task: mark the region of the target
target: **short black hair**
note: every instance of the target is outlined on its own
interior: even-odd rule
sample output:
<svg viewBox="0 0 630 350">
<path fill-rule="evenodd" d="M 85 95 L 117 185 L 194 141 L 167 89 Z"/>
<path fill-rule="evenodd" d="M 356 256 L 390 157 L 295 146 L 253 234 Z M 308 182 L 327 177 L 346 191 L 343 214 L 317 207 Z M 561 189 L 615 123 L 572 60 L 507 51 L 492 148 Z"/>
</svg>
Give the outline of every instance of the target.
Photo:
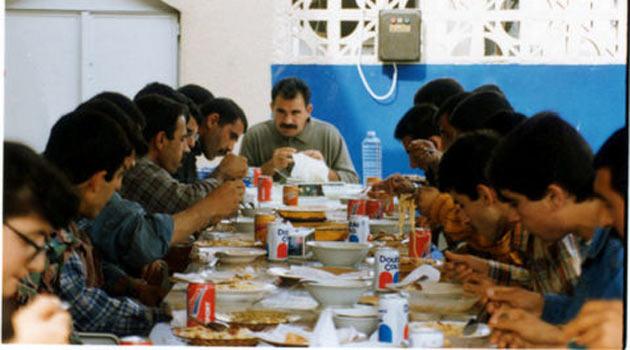
<svg viewBox="0 0 630 350">
<path fill-rule="evenodd" d="M 296 98 L 298 94 L 301 94 L 304 100 L 304 104 L 307 106 L 310 104 L 311 92 L 308 86 L 305 81 L 296 77 L 290 77 L 281 80 L 274 85 L 272 89 L 272 102 L 275 101 L 276 97 L 280 96 L 285 99 L 292 99 Z"/>
<path fill-rule="evenodd" d="M 435 135 L 439 135 L 439 131 L 435 123 L 434 115 L 437 111 L 437 108 L 431 104 L 426 103 L 424 104 L 417 105 L 409 109 L 396 125 L 394 136 L 399 141 L 408 136 L 412 137 L 412 139 L 427 139 Z"/>
<path fill-rule="evenodd" d="M 125 112 L 138 127 L 141 132 L 146 125 L 146 121 L 144 116 L 133 101 L 125 95 L 115 92 L 107 91 L 98 94 L 93 97 L 93 99 L 102 98 L 107 100 L 113 103 Z"/>
<path fill-rule="evenodd" d="M 449 117 L 453 111 L 460 103 L 472 94 L 468 92 L 461 92 L 450 97 L 446 99 L 443 103 L 439 108 L 435 115 L 435 125 L 439 125 L 440 118 L 444 116 Z"/>
<path fill-rule="evenodd" d="M 594 160 L 594 169 L 597 170 L 604 168 L 610 169 L 611 173 L 611 187 L 624 198 L 627 193 L 628 171 L 628 131 L 626 127 L 622 127 L 609 137 L 597 153 Z"/>
<path fill-rule="evenodd" d="M 500 111 L 488 119 L 481 127 L 483 129 L 487 129 L 492 130 L 498 133 L 503 137 L 527 119 L 526 116 L 520 113 L 511 111 Z"/>
<path fill-rule="evenodd" d="M 188 110 L 187 106 L 160 95 L 154 94 L 150 94 L 138 98 L 135 102 L 146 117 L 147 124 L 143 132 L 144 137 L 146 142 L 150 144 L 152 139 L 160 132 L 164 131 L 169 139 L 173 140 L 178 118 L 187 114 Z"/>
<path fill-rule="evenodd" d="M 532 200 L 541 200 L 545 195 L 550 184 L 557 184 L 574 196 L 578 202 L 592 197 L 594 176 L 592 151 L 580 134 L 569 124 L 553 112 L 541 112 L 523 122 L 505 137 L 495 150 L 493 157 L 488 169 L 488 176 L 494 187 L 498 190 L 509 190 L 523 195 Z"/>
<path fill-rule="evenodd" d="M 458 104 L 449 117 L 450 124 L 456 129 L 461 132 L 471 131 L 480 129 L 492 116 L 502 111 L 513 111 L 512 107 L 505 97 L 493 91 L 485 91 L 472 94 Z"/>
<path fill-rule="evenodd" d="M 437 109 L 443 104 L 445 100 L 452 96 L 460 93 L 464 91 L 463 87 L 455 79 L 449 78 L 439 78 L 428 82 L 416 91 L 413 101 L 415 106 L 416 105 L 427 103 L 433 104 Z"/>
<path fill-rule="evenodd" d="M 156 94 L 188 107 L 189 99 L 185 95 L 181 93 L 169 86 L 165 84 L 157 82 L 153 82 L 148 84 L 138 92 L 134 98 L 134 101 L 136 101 L 140 98 L 149 95 Z M 191 116 L 191 112 L 188 108 L 184 114 L 187 123 Z"/>
<path fill-rule="evenodd" d="M 232 99 L 219 97 L 214 99 L 211 101 L 202 105 L 201 110 L 204 120 L 210 115 L 214 113 L 219 114 L 219 125 L 222 126 L 226 124 L 232 124 L 239 120 L 243 123 L 244 128 L 244 132 L 246 132 L 248 127 L 248 122 L 244 112 Z"/>
<path fill-rule="evenodd" d="M 28 147 L 20 143 L 4 141 L 3 208 L 3 215 L 4 219 L 32 214 L 36 214 L 47 220 L 54 229 L 65 228 L 78 213 L 79 199 L 72 186 L 64 174 L 51 164 Z"/>
<path fill-rule="evenodd" d="M 478 193 L 476 187 L 481 184 L 490 186 L 490 182 L 486 175 L 486 168 L 491 159 L 492 153 L 495 148 L 499 143 L 500 139 L 499 135 L 492 131 L 488 130 L 480 130 L 462 134 L 445 153 L 440 161 L 438 174 L 439 188 L 441 192 L 448 192 L 452 190 L 456 193 L 466 195 L 472 200 L 478 199 Z"/>
<path fill-rule="evenodd" d="M 132 122 L 131 118 L 121 109 L 107 99 L 95 97 L 85 102 L 77 107 L 77 110 L 92 110 L 103 113 L 105 115 L 113 119 L 122 129 L 130 142 L 134 148 L 137 155 L 143 155 L 147 153 L 148 147 L 144 139 L 140 130 L 138 129 L 136 124 Z"/>
<path fill-rule="evenodd" d="M 43 156 L 59 168 L 68 178 L 72 184 L 81 184 L 99 171 L 106 170 L 106 180 L 110 182 L 118 169 L 122 166 L 124 159 L 132 154 L 132 147 L 120 126 L 114 120 L 100 112 L 89 110 L 78 110 L 62 116 L 52 128 Z"/>
<path fill-rule="evenodd" d="M 494 84 L 485 84 L 479 86 L 471 91 L 472 93 L 487 92 L 489 92 L 488 91 L 497 93 L 504 97 L 505 97 L 505 94 L 498 85 Z"/>
<path fill-rule="evenodd" d="M 200 124 L 203 122 L 203 116 L 198 105 L 191 99 L 184 95 L 186 103 L 186 107 L 187 106 L 189 111 L 189 115 L 193 118 L 194 118 L 197 123 Z"/>
<path fill-rule="evenodd" d="M 207 89 L 201 86 L 194 84 L 187 84 L 187 85 L 180 87 L 177 91 L 183 94 L 194 101 L 197 106 L 200 106 L 208 102 L 209 102 L 215 98 L 213 94 Z"/>
</svg>

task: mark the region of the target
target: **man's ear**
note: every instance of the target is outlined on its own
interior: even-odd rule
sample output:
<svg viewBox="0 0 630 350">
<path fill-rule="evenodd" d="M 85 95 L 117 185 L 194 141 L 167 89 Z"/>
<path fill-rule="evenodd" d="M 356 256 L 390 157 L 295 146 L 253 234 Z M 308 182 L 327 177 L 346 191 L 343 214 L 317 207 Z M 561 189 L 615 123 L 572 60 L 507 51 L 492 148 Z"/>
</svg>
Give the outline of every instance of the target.
<svg viewBox="0 0 630 350">
<path fill-rule="evenodd" d="M 205 124 L 208 129 L 210 129 L 219 124 L 220 119 L 220 115 L 217 113 L 213 113 L 208 116 L 207 116 L 205 120 Z"/>
<path fill-rule="evenodd" d="M 548 186 L 546 196 L 545 194 L 545 199 L 553 209 L 559 209 L 566 205 L 569 198 L 569 194 L 561 187 L 556 184 L 552 184 Z"/>
<path fill-rule="evenodd" d="M 153 141 L 152 141 L 155 148 L 159 151 L 163 150 L 165 146 L 167 140 L 167 136 L 165 131 L 160 131 L 154 136 Z"/>
<path fill-rule="evenodd" d="M 435 146 L 437 150 L 442 151 L 443 151 L 443 144 L 442 139 L 440 136 L 434 135 L 429 137 L 429 141 L 431 141 Z"/>
<path fill-rule="evenodd" d="M 478 184 L 476 187 L 477 192 L 479 197 L 482 201 L 484 205 L 489 206 L 494 204 L 497 199 L 496 194 L 493 189 L 487 186 L 482 184 Z"/>
<path fill-rule="evenodd" d="M 306 108 L 306 110 L 310 117 L 311 113 L 312 115 L 313 110 L 313 106 L 310 102 Z"/>
<path fill-rule="evenodd" d="M 86 180 L 80 186 L 84 194 L 92 193 L 96 193 L 100 191 L 100 189 L 106 181 L 105 177 L 106 177 L 108 171 L 102 170 L 95 173 Z"/>
</svg>

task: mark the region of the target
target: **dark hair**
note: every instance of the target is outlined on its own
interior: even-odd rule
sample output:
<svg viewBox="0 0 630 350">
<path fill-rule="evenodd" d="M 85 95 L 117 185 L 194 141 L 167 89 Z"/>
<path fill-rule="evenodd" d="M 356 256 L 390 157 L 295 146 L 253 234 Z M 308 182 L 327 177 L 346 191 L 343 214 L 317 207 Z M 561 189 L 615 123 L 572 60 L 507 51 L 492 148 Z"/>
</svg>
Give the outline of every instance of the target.
<svg viewBox="0 0 630 350">
<path fill-rule="evenodd" d="M 311 96 L 311 92 L 307 84 L 302 80 L 298 78 L 294 77 L 289 77 L 281 80 L 274 85 L 272 89 L 272 102 L 275 101 L 276 97 L 280 96 L 285 99 L 292 99 L 296 98 L 298 94 L 301 94 L 304 100 L 305 107 L 309 105 Z"/>
<path fill-rule="evenodd" d="M 134 124 L 129 116 L 125 114 L 123 110 L 119 108 L 113 103 L 103 98 L 93 98 L 78 106 L 76 110 L 91 110 L 103 113 L 105 115 L 113 119 L 122 129 L 138 155 L 143 155 L 147 153 L 148 147 L 141 133 L 136 124 Z"/>
<path fill-rule="evenodd" d="M 146 125 L 146 121 L 144 116 L 133 101 L 125 95 L 115 92 L 108 92 L 103 92 L 93 97 L 93 99 L 100 98 L 105 99 L 113 103 L 118 107 L 124 111 L 138 127 L 141 133 Z"/>
<path fill-rule="evenodd" d="M 455 108 L 465 99 L 469 97 L 472 94 L 468 92 L 461 92 L 446 99 L 443 103 L 439 108 L 435 115 L 435 125 L 439 125 L 440 118 L 446 115 L 446 117 L 450 116 Z"/>
<path fill-rule="evenodd" d="M 575 129 L 555 113 L 551 112 L 541 112 L 525 121 L 506 136 L 496 149 L 488 169 L 488 177 L 495 188 L 499 190 L 509 190 L 524 195 L 531 200 L 538 200 L 544 197 L 550 184 L 556 184 L 575 196 L 578 202 L 592 197 L 593 189 L 594 171 L 592 165 L 593 158 L 591 150 L 586 142 Z"/>
<path fill-rule="evenodd" d="M 219 116 L 219 125 L 222 126 L 226 124 L 234 124 L 239 118 L 244 127 L 244 132 L 246 132 L 248 127 L 248 122 L 244 112 L 234 101 L 228 98 L 216 98 L 200 107 L 205 120 L 210 114 L 217 113 Z"/>
<path fill-rule="evenodd" d="M 186 105 L 181 104 L 163 96 L 155 94 L 151 94 L 140 97 L 135 101 L 139 108 L 145 116 L 147 121 L 147 125 L 143 131 L 144 138 L 149 143 L 159 132 L 164 131 L 169 140 L 173 140 L 178 118 L 188 113 Z"/>
<path fill-rule="evenodd" d="M 438 109 L 445 101 L 445 100 L 454 95 L 464 92 L 463 87 L 455 80 L 451 78 L 439 78 L 431 81 L 422 86 L 415 94 L 413 99 L 414 105 L 417 105 L 425 103 L 433 104 Z"/>
<path fill-rule="evenodd" d="M 77 110 L 60 118 L 52 128 L 49 139 L 44 152 L 44 157 L 57 166 L 68 178 L 74 184 L 79 184 L 85 181 L 98 172 L 104 170 L 106 171 L 106 180 L 110 181 L 123 163 L 124 159 L 132 154 L 132 147 L 120 126 L 110 118 L 100 112 L 89 110 Z"/>
<path fill-rule="evenodd" d="M 502 136 L 504 136 L 527 119 L 523 114 L 517 112 L 509 111 L 500 111 L 488 119 L 481 127 L 483 129 L 487 129 L 492 130 L 498 133 Z"/>
<path fill-rule="evenodd" d="M 157 82 L 153 82 L 148 84 L 138 92 L 134 98 L 134 100 L 137 104 L 137 100 L 142 97 L 154 94 L 167 98 L 173 101 L 188 107 L 189 100 L 186 96 L 167 85 L 162 83 Z M 185 113 L 183 114 L 187 122 L 191 115 L 191 111 L 187 108 Z M 145 118 L 149 118 L 148 117 L 145 113 Z"/>
<path fill-rule="evenodd" d="M 12 217 L 33 214 L 40 215 L 56 229 L 66 227 L 73 218 L 78 214 L 79 199 L 68 180 L 59 170 L 28 147 L 22 144 L 4 141 L 3 210 L 3 216 L 5 220 Z"/>
<path fill-rule="evenodd" d="M 480 129 L 485 122 L 497 113 L 505 110 L 509 111 L 513 110 L 508 101 L 501 95 L 492 91 L 474 93 L 467 98 L 460 102 L 450 115 L 449 120 L 450 124 L 456 129 L 461 132 L 471 131 Z"/>
<path fill-rule="evenodd" d="M 434 121 L 434 115 L 437 109 L 433 104 L 426 104 L 416 105 L 407 111 L 397 124 L 395 129 L 394 136 L 397 140 L 402 140 L 404 137 L 409 136 L 413 139 L 427 139 L 432 136 L 439 135 L 439 131 Z"/>
<path fill-rule="evenodd" d="M 611 187 L 625 199 L 627 192 L 628 170 L 628 131 L 626 127 L 622 127 L 610 136 L 596 154 L 594 162 L 594 169 L 598 170 L 602 168 L 609 168 L 611 172 Z"/>
<path fill-rule="evenodd" d="M 184 95 L 186 103 L 186 107 L 187 106 L 189 111 L 189 115 L 194 118 L 197 123 L 200 124 L 203 122 L 203 116 L 198 105 L 191 99 L 187 97 Z"/>
<path fill-rule="evenodd" d="M 498 144 L 500 140 L 499 136 L 495 133 L 489 130 L 481 130 L 462 134 L 445 153 L 441 159 L 439 165 L 438 179 L 440 192 L 448 192 L 452 190 L 459 194 L 467 195 L 472 200 L 478 199 L 477 185 L 481 184 L 491 186 L 485 172 L 486 167 L 490 160 L 494 149 Z"/>
<path fill-rule="evenodd" d="M 492 84 L 485 84 L 480 86 L 479 86 L 471 91 L 472 93 L 487 92 L 493 92 L 497 93 L 505 98 L 505 94 L 498 85 Z"/>
<path fill-rule="evenodd" d="M 187 85 L 180 87 L 177 91 L 183 94 L 189 98 L 194 101 L 197 106 L 200 106 L 214 99 L 214 95 L 210 91 L 203 87 L 195 84 L 187 84 Z"/>
</svg>

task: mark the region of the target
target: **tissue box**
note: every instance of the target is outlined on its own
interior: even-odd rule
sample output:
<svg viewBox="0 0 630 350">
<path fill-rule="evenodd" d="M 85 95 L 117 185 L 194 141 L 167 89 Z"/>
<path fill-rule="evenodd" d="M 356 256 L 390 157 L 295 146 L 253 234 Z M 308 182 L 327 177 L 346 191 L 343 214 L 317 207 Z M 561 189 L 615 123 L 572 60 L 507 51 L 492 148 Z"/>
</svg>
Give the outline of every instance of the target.
<svg viewBox="0 0 630 350">
<path fill-rule="evenodd" d="M 313 240 L 315 230 L 312 228 L 295 228 L 289 231 L 289 242 L 288 253 L 289 257 L 306 258 L 308 253 L 307 248 L 307 242 Z"/>
</svg>

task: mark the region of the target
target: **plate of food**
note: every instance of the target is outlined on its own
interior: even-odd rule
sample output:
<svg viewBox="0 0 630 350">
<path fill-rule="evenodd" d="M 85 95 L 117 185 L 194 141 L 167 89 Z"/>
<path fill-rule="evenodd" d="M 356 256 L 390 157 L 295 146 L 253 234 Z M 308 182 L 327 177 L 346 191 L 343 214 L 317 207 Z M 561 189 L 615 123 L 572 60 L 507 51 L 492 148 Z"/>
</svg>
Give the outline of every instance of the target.
<svg viewBox="0 0 630 350">
<path fill-rule="evenodd" d="M 326 214 L 328 207 L 322 206 L 299 206 L 297 207 L 284 207 L 277 209 L 278 215 L 287 220 L 294 221 L 324 221 L 327 219 Z"/>
<path fill-rule="evenodd" d="M 254 334 L 261 340 L 273 346 L 290 347 L 308 347 L 309 343 L 310 333 L 300 328 L 294 326 L 284 325 L 281 324 L 271 332 L 259 332 Z"/>
<path fill-rule="evenodd" d="M 234 326 L 247 328 L 253 331 L 259 331 L 282 324 L 294 322 L 300 320 L 300 315 L 293 315 L 287 312 L 272 310 L 247 310 L 245 311 L 241 311 L 225 313 L 217 313 L 216 316 L 217 320 L 229 323 Z"/>
<path fill-rule="evenodd" d="M 194 326 L 196 327 L 174 328 L 172 333 L 192 345 L 203 346 L 239 346 L 244 347 L 257 345 L 258 339 L 247 328 L 231 328 L 221 331 L 212 330 L 202 326 Z"/>
<path fill-rule="evenodd" d="M 221 263 L 228 264 L 242 264 L 251 263 L 259 257 L 267 254 L 265 250 L 261 249 L 257 249 L 229 249 L 221 251 L 216 252 L 215 255 Z"/>
<path fill-rule="evenodd" d="M 253 304 L 253 303 L 262 299 L 277 288 L 271 284 L 254 281 L 235 281 L 227 281 L 215 282 L 216 300 L 217 304 L 241 304 L 244 306 Z"/>
</svg>

